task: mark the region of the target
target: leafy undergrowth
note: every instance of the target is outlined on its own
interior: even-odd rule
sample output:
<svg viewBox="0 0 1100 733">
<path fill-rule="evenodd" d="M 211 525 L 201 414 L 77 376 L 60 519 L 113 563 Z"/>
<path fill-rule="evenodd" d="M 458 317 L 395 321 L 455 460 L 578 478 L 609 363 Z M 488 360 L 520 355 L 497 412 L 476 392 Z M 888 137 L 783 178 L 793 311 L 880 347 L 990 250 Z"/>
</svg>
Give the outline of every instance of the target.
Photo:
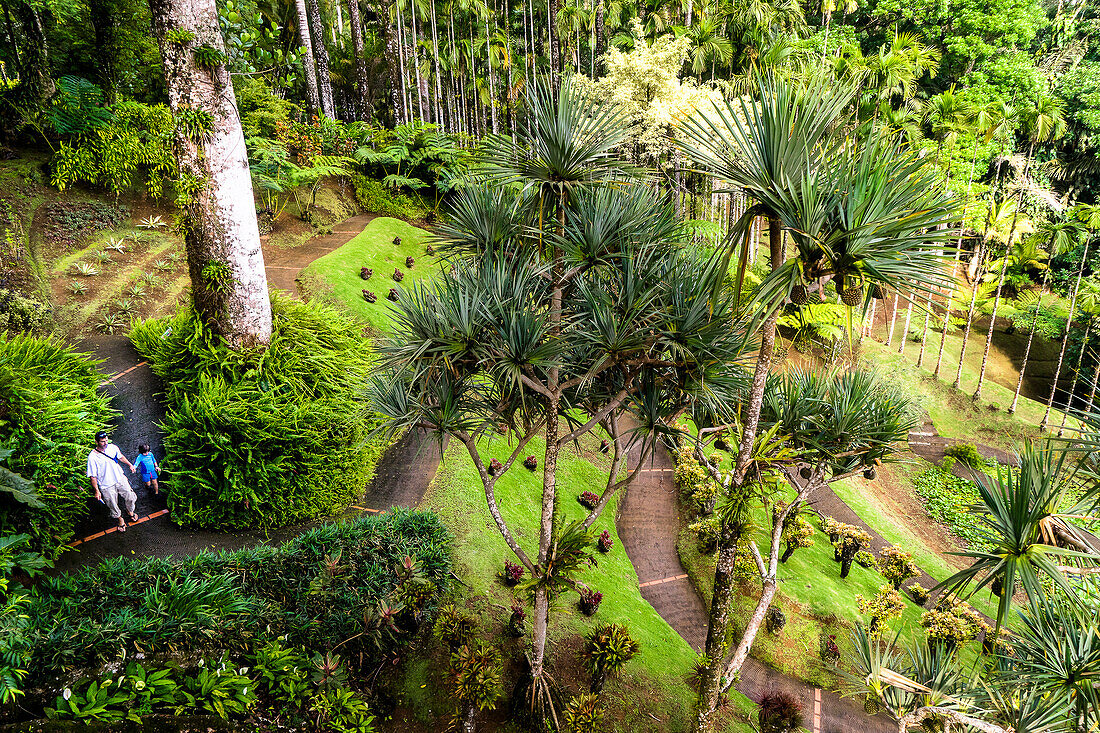
<svg viewBox="0 0 1100 733">
<path fill-rule="evenodd" d="M 431 234 L 397 219 L 383 217 L 372 220 L 362 232 L 345 245 L 313 262 L 301 274 L 319 296 L 336 301 L 358 319 L 368 324 L 377 332 L 389 332 L 392 314 L 387 297 L 391 289 L 409 289 L 415 284 L 441 272 L 437 256 L 427 255 L 426 246 Z M 375 293 L 376 302 L 370 303 L 363 298 L 363 289 Z M 365 280 L 360 276 L 363 267 L 374 270 L 369 280 Z M 393 280 L 395 270 L 403 273 L 400 282 Z M 407 257 L 414 258 L 413 267 L 407 267 Z M 394 245 L 394 237 L 400 237 L 400 245 Z"/>
<path fill-rule="evenodd" d="M 558 600 L 553 613 L 549 648 L 556 681 L 572 694 L 587 691 L 588 678 L 579 662 L 580 637 L 599 622 L 622 622 L 641 645 L 641 651 L 605 689 L 607 731 L 679 731 L 688 729 L 694 696 L 686 680 L 696 656 L 690 647 L 640 595 L 637 575 L 618 538 L 614 520 L 618 500 L 613 500 L 593 527 L 595 535 L 607 530 L 615 543 L 610 553 L 598 555 L 598 566 L 582 572 L 579 579 L 604 595 L 601 606 L 591 619 L 576 611 L 577 594 L 571 592 Z M 465 584 L 460 601 L 483 617 L 488 638 L 497 644 L 501 637 L 496 631 L 507 618 L 516 596 L 495 577 L 507 560 L 515 561 L 488 514 L 482 487 L 464 447 L 453 442 L 424 503 L 436 510 L 455 537 L 454 554 L 456 571 Z M 534 552 L 537 543 L 542 471 L 530 473 L 517 463 L 497 484 L 497 495 L 502 514 L 527 552 Z M 559 486 L 562 490 L 561 507 L 569 521 L 585 516 L 575 497 L 585 490 L 601 491 L 604 471 L 588 460 L 605 461 L 593 450 L 579 455 L 571 449 L 563 450 L 559 463 Z M 427 724 L 433 713 L 448 712 L 447 700 L 437 694 L 441 679 L 440 666 L 425 662 L 413 666 L 405 679 L 405 704 L 422 713 Z M 752 704 L 736 693 L 726 714 L 724 731 L 749 731 L 744 722 L 754 716 Z M 511 448 L 500 438 L 485 453 L 504 461 Z M 543 445 L 533 440 L 527 452 L 542 457 Z M 518 648 L 505 647 L 509 655 L 518 656 Z M 504 690 L 508 692 L 514 676 L 506 679 Z"/>
<path fill-rule="evenodd" d="M 979 503 L 980 499 L 976 485 L 973 481 L 958 477 L 949 470 L 949 459 L 945 459 L 945 467 L 931 466 L 913 481 L 914 488 L 925 504 L 926 509 L 931 517 L 943 523 L 970 548 L 982 549 L 981 536 L 971 508 Z M 993 463 L 988 467 L 994 469 L 997 465 Z"/>
</svg>

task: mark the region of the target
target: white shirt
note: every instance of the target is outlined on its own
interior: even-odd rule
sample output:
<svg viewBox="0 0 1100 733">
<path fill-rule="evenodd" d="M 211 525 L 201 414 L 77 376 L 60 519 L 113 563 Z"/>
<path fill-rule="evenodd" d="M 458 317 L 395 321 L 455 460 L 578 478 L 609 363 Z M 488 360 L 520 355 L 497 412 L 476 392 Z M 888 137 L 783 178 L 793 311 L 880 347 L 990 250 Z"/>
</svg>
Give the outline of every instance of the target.
<svg viewBox="0 0 1100 733">
<path fill-rule="evenodd" d="M 127 485 L 128 481 L 120 465 L 115 459 L 121 455 L 119 448 L 112 443 L 108 443 L 101 453 L 98 449 L 94 449 L 88 454 L 87 469 L 87 477 L 95 477 L 100 487 L 111 486 L 117 484 Z"/>
</svg>

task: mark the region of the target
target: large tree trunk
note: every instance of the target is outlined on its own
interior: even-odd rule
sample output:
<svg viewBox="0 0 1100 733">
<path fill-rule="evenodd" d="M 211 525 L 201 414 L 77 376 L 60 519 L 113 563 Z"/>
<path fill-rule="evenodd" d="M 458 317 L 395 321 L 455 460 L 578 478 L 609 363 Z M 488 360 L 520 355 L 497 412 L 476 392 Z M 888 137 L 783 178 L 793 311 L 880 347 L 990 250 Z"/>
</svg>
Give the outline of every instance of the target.
<svg viewBox="0 0 1100 733">
<path fill-rule="evenodd" d="M 35 6 L 28 2 L 17 2 L 15 13 L 21 24 L 26 43 L 23 49 L 22 61 L 20 72 L 24 93 L 23 100 L 36 103 L 51 98 L 55 91 L 55 85 L 50 72 L 47 41 L 40 15 Z"/>
<path fill-rule="evenodd" d="M 431 0 L 430 5 L 431 12 L 430 17 L 433 48 L 433 56 L 436 92 L 435 109 L 435 122 L 439 126 L 441 131 L 446 131 L 442 108 L 443 100 L 442 80 L 439 59 L 439 52 L 438 31 L 435 0 Z"/>
<path fill-rule="evenodd" d="M 364 55 L 364 49 L 359 4 L 359 0 L 348 0 L 349 8 L 353 49 L 355 56 L 355 68 L 356 78 L 354 86 L 355 90 L 356 118 L 360 120 L 369 120 L 371 116 L 368 111 L 370 106 L 367 94 L 367 70 Z"/>
<path fill-rule="evenodd" d="M 336 117 L 330 73 L 330 60 L 324 38 L 324 27 L 318 0 L 307 0 L 309 19 L 316 42 L 313 46 L 314 57 L 317 73 L 321 107 L 325 115 L 332 119 Z"/>
<path fill-rule="evenodd" d="M 271 339 L 272 321 L 268 290 L 245 145 L 230 75 L 224 63 L 210 70 L 197 64 L 191 46 L 173 43 L 165 38 L 170 29 L 191 31 L 196 36 L 192 46 L 209 45 L 224 53 L 224 44 L 219 30 L 215 0 L 150 0 L 153 24 L 163 57 L 170 107 L 175 114 L 185 109 L 200 110 L 212 115 L 212 124 L 205 136 L 190 137 L 178 127 L 174 146 L 180 174 L 202 184 L 181 206 L 185 242 L 192 285 L 192 297 L 197 315 L 232 348 L 241 349 L 266 345 Z"/>
<path fill-rule="evenodd" d="M 306 7 L 305 0 L 295 0 L 296 9 L 299 25 L 300 40 L 304 50 L 302 58 L 305 75 L 307 102 L 313 112 L 323 111 L 321 103 L 321 99 L 317 81 L 316 67 L 314 61 L 313 47 L 308 22 L 308 13 Z"/>
</svg>

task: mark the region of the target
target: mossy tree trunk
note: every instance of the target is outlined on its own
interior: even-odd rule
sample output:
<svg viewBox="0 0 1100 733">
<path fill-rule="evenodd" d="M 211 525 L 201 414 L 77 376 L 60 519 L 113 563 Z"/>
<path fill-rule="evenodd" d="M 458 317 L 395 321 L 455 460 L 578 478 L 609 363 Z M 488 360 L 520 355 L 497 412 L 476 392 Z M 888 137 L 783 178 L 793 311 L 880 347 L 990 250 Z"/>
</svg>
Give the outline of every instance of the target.
<svg viewBox="0 0 1100 733">
<path fill-rule="evenodd" d="M 336 115 L 334 103 L 330 72 L 330 61 L 324 36 L 325 29 L 319 6 L 318 0 L 306 0 L 309 14 L 309 21 L 312 27 L 314 41 L 313 48 L 314 60 L 316 67 L 321 108 L 326 116 L 334 119 Z"/>
<path fill-rule="evenodd" d="M 246 150 L 218 21 L 215 0 L 151 0 L 152 24 L 163 55 L 169 101 L 174 116 L 189 124 L 177 124 L 174 147 L 179 169 L 180 208 L 195 310 L 199 317 L 233 349 L 264 346 L 271 340 L 272 322 L 269 295 Z M 193 35 L 192 41 L 178 42 L 185 31 Z"/>
<path fill-rule="evenodd" d="M 306 90 L 306 98 L 312 112 L 322 111 L 320 94 L 317 82 L 317 76 L 313 53 L 312 38 L 309 28 L 308 17 L 305 0 L 295 0 L 296 13 L 298 21 L 300 41 L 304 50 L 302 58 Z"/>
</svg>

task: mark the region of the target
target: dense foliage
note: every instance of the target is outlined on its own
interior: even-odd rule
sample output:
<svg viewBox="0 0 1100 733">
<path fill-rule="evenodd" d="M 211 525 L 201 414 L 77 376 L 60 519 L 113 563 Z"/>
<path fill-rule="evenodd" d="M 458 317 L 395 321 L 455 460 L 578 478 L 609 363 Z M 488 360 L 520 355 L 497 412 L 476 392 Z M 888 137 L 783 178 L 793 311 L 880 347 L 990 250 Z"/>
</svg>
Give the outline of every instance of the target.
<svg viewBox="0 0 1100 733">
<path fill-rule="evenodd" d="M 87 511 L 90 491 L 85 474 L 86 458 L 97 431 L 105 428 L 112 415 L 106 400 L 96 392 L 102 376 L 95 368 L 96 362 L 53 339 L 19 335 L 8 335 L 0 331 L 0 447 L 1 465 L 33 483 L 40 505 L 29 504 L 0 489 L 0 536 L 24 533 L 31 535 L 31 547 L 53 557 L 71 537 L 74 525 Z"/>
<path fill-rule="evenodd" d="M 408 641 L 448 581 L 451 565 L 449 536 L 435 514 L 397 510 L 344 523 L 325 524 L 277 547 L 263 545 L 230 553 L 206 553 L 180 561 L 151 558 L 119 558 L 44 582 L 25 610 L 30 620 L 18 635 L 22 648 L 30 650 L 28 688 L 42 686 L 46 697 L 33 703 L 54 703 L 54 696 L 106 663 L 144 655 L 146 669 L 179 664 L 193 669 L 200 660 L 227 653 L 246 664 L 261 666 L 260 650 L 270 657 L 272 640 L 313 652 L 339 651 L 360 670 L 371 671 L 389 654 Z M 215 704 L 219 698 L 207 691 L 196 704 Z M 268 658 L 267 667 L 281 668 Z"/>
<path fill-rule="evenodd" d="M 182 309 L 174 318 L 148 321 L 135 327 L 130 336 L 139 352 L 152 362 L 154 372 L 165 381 L 169 412 L 164 425 L 172 486 L 179 487 L 167 495 L 173 518 L 182 525 L 222 528 L 271 527 L 329 514 L 349 504 L 363 489 L 384 446 L 369 435 L 376 422 L 365 401 L 364 390 L 372 352 L 355 325 L 329 307 L 272 296 L 274 334 L 268 349 L 234 352 L 203 326 L 189 309 Z"/>
</svg>

